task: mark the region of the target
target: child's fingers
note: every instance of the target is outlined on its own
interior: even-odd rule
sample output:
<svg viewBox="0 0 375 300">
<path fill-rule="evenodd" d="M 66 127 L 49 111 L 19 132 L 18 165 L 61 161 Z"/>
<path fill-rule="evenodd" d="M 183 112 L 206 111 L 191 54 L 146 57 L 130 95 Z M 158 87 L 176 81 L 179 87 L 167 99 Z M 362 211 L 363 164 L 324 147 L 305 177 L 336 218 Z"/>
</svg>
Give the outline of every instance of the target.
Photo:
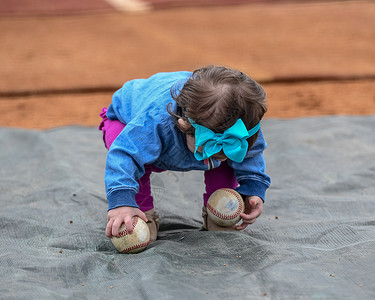
<svg viewBox="0 0 375 300">
<path fill-rule="evenodd" d="M 257 199 L 253 198 L 251 198 L 249 202 L 249 203 L 253 209 L 255 209 L 258 203 Z"/>
<path fill-rule="evenodd" d="M 258 218 L 254 217 L 256 218 L 246 219 L 242 218 L 243 224 L 253 224 L 256 220 Z"/>
<path fill-rule="evenodd" d="M 247 224 L 248 223 L 252 221 L 253 219 L 255 222 L 256 218 L 258 218 L 260 216 L 261 212 L 258 210 L 254 210 L 249 213 L 251 214 L 246 214 L 244 213 L 240 214 L 240 216 L 244 222 L 245 220 Z"/>
<path fill-rule="evenodd" d="M 247 206 L 245 209 L 245 213 L 240 214 L 243 223 L 237 226 L 236 227 L 237 230 L 242 230 L 246 228 L 249 224 L 253 224 L 260 215 L 261 215 L 263 207 L 263 203 L 259 201 L 261 199 L 257 197 L 252 197 L 247 199 Z"/>
<path fill-rule="evenodd" d="M 256 221 L 256 217 L 255 219 L 249 220 L 243 220 L 242 224 L 239 225 L 235 227 L 237 230 L 241 230 L 245 229 L 248 225 L 252 224 Z"/>
<path fill-rule="evenodd" d="M 147 223 L 148 220 L 144 212 L 140 211 L 140 214 L 139 212 L 138 216 Z"/>
<path fill-rule="evenodd" d="M 117 218 L 113 221 L 112 226 L 112 236 L 119 237 L 119 229 L 123 222 L 123 219 L 119 218 Z"/>
<path fill-rule="evenodd" d="M 253 224 L 259 216 L 262 213 L 258 210 L 254 210 L 249 214 L 242 213 L 241 215 L 240 215 L 242 219 L 243 223 L 237 226 L 236 227 L 237 230 L 242 230 L 246 228 L 249 224 Z"/>
<path fill-rule="evenodd" d="M 239 225 L 235 227 L 237 230 L 241 230 L 245 229 L 248 225 L 252 224 L 256 221 L 256 217 L 252 219 L 241 219 L 243 220 L 242 224 Z"/>
<path fill-rule="evenodd" d="M 125 223 L 124 221 L 128 234 L 132 234 L 133 232 L 133 227 L 132 216 L 126 216 L 125 219 Z"/>
<path fill-rule="evenodd" d="M 244 223 L 241 224 L 235 227 L 236 230 L 243 230 L 250 224 Z"/>
<path fill-rule="evenodd" d="M 112 238 L 112 230 L 113 220 L 109 220 L 106 227 L 105 233 L 107 237 Z"/>
</svg>

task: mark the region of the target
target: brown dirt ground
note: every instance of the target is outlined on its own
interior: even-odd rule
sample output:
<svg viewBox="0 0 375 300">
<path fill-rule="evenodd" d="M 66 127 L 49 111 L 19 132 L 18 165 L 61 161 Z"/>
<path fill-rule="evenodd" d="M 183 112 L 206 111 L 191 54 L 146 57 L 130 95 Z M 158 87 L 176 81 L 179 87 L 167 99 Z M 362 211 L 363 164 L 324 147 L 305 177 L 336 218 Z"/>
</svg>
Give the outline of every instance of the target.
<svg viewBox="0 0 375 300">
<path fill-rule="evenodd" d="M 0 126 L 42 129 L 68 125 L 96 126 L 99 121 L 98 114 L 102 106 L 110 104 L 112 93 L 128 79 L 146 77 L 160 71 L 190 70 L 209 64 L 224 65 L 242 70 L 263 84 L 268 94 L 268 108 L 267 118 L 288 118 L 323 115 L 375 115 L 375 3 L 362 0 L 314 4 L 261 3 L 231 6 L 178 8 L 155 10 L 136 14 L 112 12 L 78 15 L 50 16 L 4 16 L 0 18 L 0 108 L 2 115 Z"/>
</svg>

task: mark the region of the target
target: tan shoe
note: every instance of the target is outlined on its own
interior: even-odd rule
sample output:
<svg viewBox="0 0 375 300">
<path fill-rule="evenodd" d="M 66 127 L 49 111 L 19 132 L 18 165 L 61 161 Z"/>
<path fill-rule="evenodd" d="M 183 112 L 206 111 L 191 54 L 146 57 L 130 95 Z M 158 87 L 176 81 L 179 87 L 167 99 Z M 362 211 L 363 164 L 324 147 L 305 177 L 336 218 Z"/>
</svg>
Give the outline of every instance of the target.
<svg viewBox="0 0 375 300">
<path fill-rule="evenodd" d="M 156 210 L 152 209 L 145 212 L 144 212 L 148 220 L 146 224 L 148 225 L 150 232 L 150 242 L 156 241 L 157 239 L 158 232 L 159 228 L 159 215 L 154 211 Z"/>
<path fill-rule="evenodd" d="M 236 225 L 237 224 L 232 225 L 228 227 L 224 227 L 220 226 L 215 223 L 208 217 L 207 208 L 204 206 L 202 209 L 203 224 L 203 228 L 206 230 L 211 231 L 238 231 L 235 229 Z"/>
</svg>

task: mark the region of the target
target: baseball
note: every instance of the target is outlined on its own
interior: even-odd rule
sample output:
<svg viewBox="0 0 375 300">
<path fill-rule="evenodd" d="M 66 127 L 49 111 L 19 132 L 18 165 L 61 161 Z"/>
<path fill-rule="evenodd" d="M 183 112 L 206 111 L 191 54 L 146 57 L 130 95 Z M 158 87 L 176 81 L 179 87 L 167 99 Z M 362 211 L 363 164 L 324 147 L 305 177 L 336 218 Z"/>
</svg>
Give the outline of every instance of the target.
<svg viewBox="0 0 375 300">
<path fill-rule="evenodd" d="M 244 203 L 242 197 L 239 193 L 232 189 L 227 188 L 223 188 L 217 190 L 212 194 L 208 200 L 207 205 L 207 209 L 208 217 L 215 223 L 220 226 L 227 227 L 235 224 L 241 219 L 240 214 L 244 212 Z"/>
<path fill-rule="evenodd" d="M 139 217 L 135 216 L 132 220 L 133 222 L 132 224 L 134 229 L 132 234 L 128 234 L 126 229 L 125 224 L 122 224 L 119 230 L 120 238 L 112 237 L 112 242 L 116 249 L 121 253 L 137 253 L 143 251 L 147 246 L 150 242 L 150 232 L 148 227 L 146 223 Z"/>
</svg>

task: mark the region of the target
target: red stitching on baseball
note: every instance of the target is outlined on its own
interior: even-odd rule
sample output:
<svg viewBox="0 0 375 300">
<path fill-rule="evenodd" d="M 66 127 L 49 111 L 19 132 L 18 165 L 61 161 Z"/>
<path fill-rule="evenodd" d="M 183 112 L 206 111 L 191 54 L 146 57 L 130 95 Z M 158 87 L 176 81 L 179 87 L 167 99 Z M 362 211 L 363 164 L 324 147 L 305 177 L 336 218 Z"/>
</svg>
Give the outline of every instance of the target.
<svg viewBox="0 0 375 300">
<path fill-rule="evenodd" d="M 124 230 L 120 232 L 119 231 L 119 236 L 122 237 L 126 236 L 128 233 L 126 229 Z"/>
<path fill-rule="evenodd" d="M 138 217 L 136 215 L 132 220 L 133 222 L 132 223 L 133 229 L 134 229 L 138 221 Z"/>
<path fill-rule="evenodd" d="M 238 194 L 234 193 L 233 190 L 225 188 L 224 188 L 220 190 L 224 190 L 235 196 L 239 201 L 238 200 L 239 204 L 238 210 L 233 214 L 231 215 L 225 215 L 219 212 L 215 209 L 208 203 L 207 202 L 207 207 L 213 214 L 219 218 L 223 219 L 228 220 L 234 219 L 240 215 L 242 211 L 243 203 L 242 198 L 240 198 L 239 199 Z"/>
<path fill-rule="evenodd" d="M 133 229 L 134 229 L 138 221 L 138 217 L 136 215 L 132 220 L 132 225 Z M 123 231 L 119 232 L 119 236 L 122 237 L 126 236 L 127 234 L 128 236 L 128 232 L 125 226 L 125 229 Z"/>
<path fill-rule="evenodd" d="M 133 250 L 138 248 L 147 247 L 150 242 L 150 241 L 143 243 L 134 245 L 130 247 L 126 248 L 125 249 L 120 252 L 122 253 L 126 253 Z"/>
<path fill-rule="evenodd" d="M 149 241 L 142 243 L 133 245 L 122 250 L 121 253 L 126 253 L 130 251 L 134 250 L 138 248 L 147 247 L 150 242 L 150 239 Z M 136 215 L 132 220 L 132 225 L 133 229 L 134 229 L 138 222 L 138 218 Z M 122 237 L 123 237 L 129 234 L 126 228 L 123 231 L 119 232 L 119 236 Z"/>
</svg>

